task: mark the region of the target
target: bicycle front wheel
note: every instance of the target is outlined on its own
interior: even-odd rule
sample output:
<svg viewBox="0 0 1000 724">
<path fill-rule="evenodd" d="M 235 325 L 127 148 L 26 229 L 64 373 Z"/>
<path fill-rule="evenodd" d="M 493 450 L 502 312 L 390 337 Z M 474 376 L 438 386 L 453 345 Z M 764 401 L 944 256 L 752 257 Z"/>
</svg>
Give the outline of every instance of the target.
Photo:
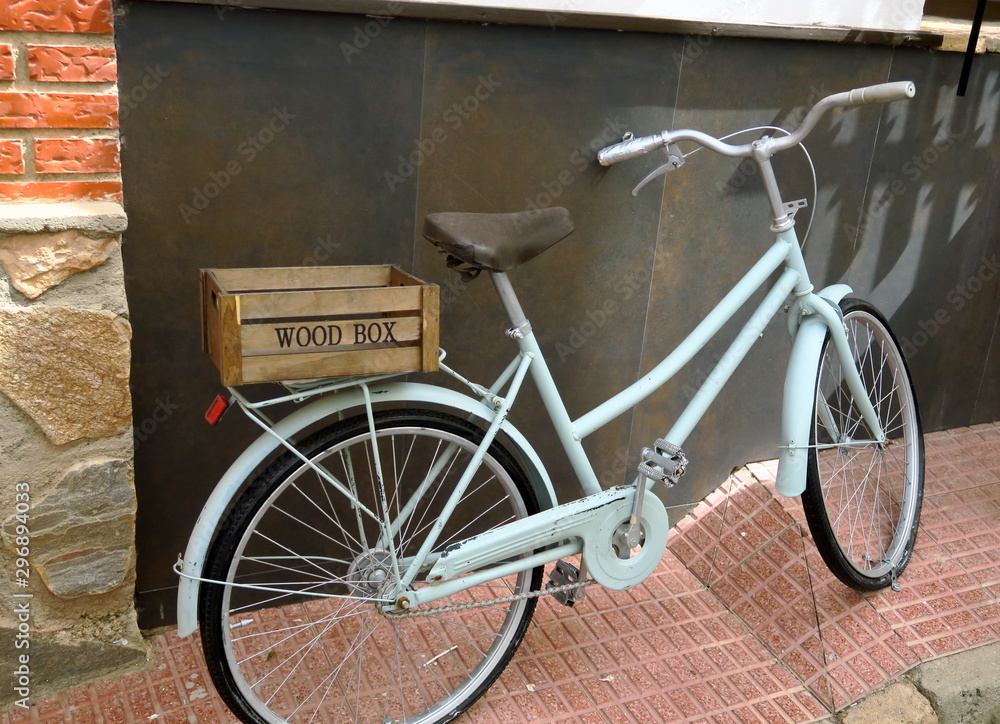
<svg viewBox="0 0 1000 724">
<path fill-rule="evenodd" d="M 843 367 L 828 333 L 824 344 L 817 380 L 806 489 L 802 496 L 803 507 L 813 539 L 825 563 L 842 582 L 860 591 L 878 590 L 893 583 L 907 565 L 915 544 L 923 495 L 924 453 L 920 421 L 910 376 L 899 345 L 885 319 L 870 303 L 849 297 L 840 304 L 853 358 L 879 422 L 889 439 L 888 446 L 879 445 L 865 423 L 845 380 Z"/>
<path fill-rule="evenodd" d="M 541 587 L 541 567 L 477 586 L 433 605 L 439 610 L 395 619 L 380 608 L 392 600 L 395 585 L 425 540 L 482 439 L 482 430 L 461 419 L 433 412 L 401 410 L 376 414 L 374 445 L 366 416 L 335 424 L 300 443 L 299 450 L 352 494 L 337 489 L 291 452 L 282 455 L 250 485 L 226 520 L 206 563 L 206 578 L 223 583 L 203 584 L 199 611 L 205 655 L 215 684 L 230 708 L 245 722 L 446 722 L 458 716 L 485 692 L 507 664 L 524 635 L 536 601 L 523 596 Z M 433 548 L 430 563 L 447 545 L 539 511 L 536 497 L 519 466 L 503 448 L 494 442 Z"/>
</svg>

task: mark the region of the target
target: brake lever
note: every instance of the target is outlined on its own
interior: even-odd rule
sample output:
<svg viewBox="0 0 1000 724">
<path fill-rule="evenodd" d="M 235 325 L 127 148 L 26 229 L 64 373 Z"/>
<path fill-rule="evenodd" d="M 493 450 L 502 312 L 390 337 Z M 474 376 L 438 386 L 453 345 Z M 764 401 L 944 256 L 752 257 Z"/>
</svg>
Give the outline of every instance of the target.
<svg viewBox="0 0 1000 724">
<path fill-rule="evenodd" d="M 675 144 L 671 144 L 666 147 L 665 152 L 667 156 L 667 161 L 663 164 L 655 169 L 639 182 L 639 183 L 632 191 L 632 195 L 636 196 L 643 187 L 656 178 L 669 172 L 677 169 L 684 164 L 685 158 Z"/>
</svg>

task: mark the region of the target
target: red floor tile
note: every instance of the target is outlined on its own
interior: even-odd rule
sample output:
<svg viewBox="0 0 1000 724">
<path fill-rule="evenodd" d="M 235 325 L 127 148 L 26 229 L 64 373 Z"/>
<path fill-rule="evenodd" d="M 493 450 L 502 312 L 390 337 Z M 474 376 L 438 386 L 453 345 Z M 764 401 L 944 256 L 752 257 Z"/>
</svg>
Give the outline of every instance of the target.
<svg viewBox="0 0 1000 724">
<path fill-rule="evenodd" d="M 470 722 L 626 722 L 633 724 L 661 722 L 811 722 L 822 718 L 897 677 L 921 661 L 1000 640 L 1000 423 L 928 434 L 924 512 L 917 545 L 899 590 L 862 595 L 841 584 L 825 567 L 810 539 L 799 500 L 783 498 L 774 492 L 774 463 L 755 464 L 739 471 L 675 526 L 667 555 L 655 573 L 634 590 L 615 592 L 589 586 L 587 598 L 570 610 L 543 598 L 519 652 L 495 685 L 463 718 Z M 107 680 L 0 715 L 0 724 L 36 722 L 78 724 L 188 723 L 227 724 L 235 721 L 213 689 L 196 637 L 181 641 L 173 633 L 152 638 L 160 654 L 149 670 Z M 295 615 L 308 616 L 308 605 Z"/>
</svg>

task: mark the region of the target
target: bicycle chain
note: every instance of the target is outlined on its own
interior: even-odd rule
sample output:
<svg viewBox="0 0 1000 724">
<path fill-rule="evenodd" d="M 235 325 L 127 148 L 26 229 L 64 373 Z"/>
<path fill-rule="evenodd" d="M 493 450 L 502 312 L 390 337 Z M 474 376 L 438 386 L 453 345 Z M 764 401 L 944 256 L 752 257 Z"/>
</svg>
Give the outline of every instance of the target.
<svg viewBox="0 0 1000 724">
<path fill-rule="evenodd" d="M 569 590 L 585 587 L 595 583 L 594 578 L 581 582 L 575 582 L 549 588 L 544 588 L 534 591 L 470 603 L 436 607 L 404 612 L 399 614 L 391 613 L 384 614 L 391 619 L 401 619 L 422 616 L 448 613 L 504 603 L 508 603 L 523 599 L 539 598 L 546 595 L 550 595 Z"/>
</svg>

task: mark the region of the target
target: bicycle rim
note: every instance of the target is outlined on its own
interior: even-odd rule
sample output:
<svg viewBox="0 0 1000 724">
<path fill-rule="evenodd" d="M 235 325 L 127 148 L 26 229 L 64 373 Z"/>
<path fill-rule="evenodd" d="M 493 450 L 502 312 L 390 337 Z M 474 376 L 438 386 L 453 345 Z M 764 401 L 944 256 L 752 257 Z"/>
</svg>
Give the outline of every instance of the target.
<svg viewBox="0 0 1000 724">
<path fill-rule="evenodd" d="M 903 356 L 883 317 L 872 306 L 858 300 L 847 300 L 842 304 L 849 345 L 863 383 L 879 421 L 890 441 L 884 448 L 875 442 L 845 381 L 842 366 L 829 337 L 824 349 L 818 377 L 812 440 L 809 490 L 803 501 L 815 542 L 828 565 L 845 583 L 863 589 L 881 588 L 896 578 L 907 564 L 915 542 L 923 488 L 923 449 L 917 405 Z"/>
<path fill-rule="evenodd" d="M 238 523 L 224 579 L 241 586 L 224 586 L 214 613 L 219 630 L 220 670 L 241 718 L 271 722 L 444 722 L 456 717 L 487 689 L 506 665 L 523 636 L 535 602 L 527 599 L 433 615 L 393 619 L 381 613 L 380 605 L 391 600 L 393 584 L 419 548 L 478 445 L 479 431 L 461 421 L 409 414 L 384 417 L 377 424 L 378 453 L 386 492 L 380 489 L 367 421 L 349 421 L 308 456 L 355 493 L 357 501 L 380 519 L 375 521 L 297 459 L 265 483 Z M 513 461 L 491 449 L 433 549 L 438 552 L 454 542 L 537 511 L 537 504 Z M 436 605 L 466 604 L 537 589 L 541 581 L 539 568 L 469 589 Z"/>
</svg>

